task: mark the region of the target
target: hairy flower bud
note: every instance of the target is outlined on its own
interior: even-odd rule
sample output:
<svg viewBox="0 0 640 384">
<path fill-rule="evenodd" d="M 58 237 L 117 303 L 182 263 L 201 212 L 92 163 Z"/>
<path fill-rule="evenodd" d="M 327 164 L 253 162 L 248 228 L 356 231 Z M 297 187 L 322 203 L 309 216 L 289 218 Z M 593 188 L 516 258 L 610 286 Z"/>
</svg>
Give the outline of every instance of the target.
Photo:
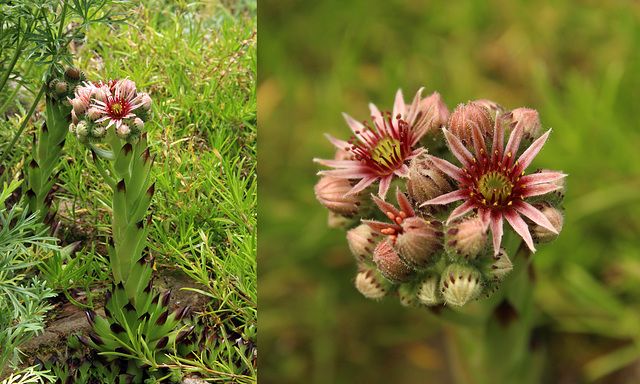
<svg viewBox="0 0 640 384">
<path fill-rule="evenodd" d="M 347 239 L 350 249 L 353 254 L 359 261 L 369 263 L 373 262 L 373 252 L 377 244 L 381 238 L 381 235 L 372 230 L 367 224 L 362 224 L 357 227 L 352 229 L 347 232 Z"/>
<path fill-rule="evenodd" d="M 73 111 L 77 117 L 82 116 L 88 110 L 89 106 L 89 100 L 82 97 L 77 97 L 71 100 Z"/>
<path fill-rule="evenodd" d="M 360 193 L 352 195 L 345 195 L 354 187 L 348 179 L 332 177 L 333 176 L 323 176 L 314 187 L 316 197 L 321 204 L 331 211 L 347 217 L 352 217 L 356 215 L 360 209 L 362 202 L 362 198 Z"/>
<path fill-rule="evenodd" d="M 416 295 L 419 301 L 424 305 L 428 306 L 432 306 L 440 304 L 444 301 L 439 287 L 440 283 L 440 279 L 438 275 L 429 273 L 426 277 L 423 278 L 418 287 L 418 290 Z"/>
<path fill-rule="evenodd" d="M 437 221 L 428 221 L 418 217 L 409 217 L 404 219 L 401 225 L 402 231 L 396 238 L 395 243 L 395 247 L 401 259 L 408 265 L 415 268 L 420 268 L 428 266 L 439 260 L 440 252 L 443 248 L 442 239 L 444 235 L 442 231 L 442 224 Z"/>
<path fill-rule="evenodd" d="M 373 260 L 381 274 L 391 282 L 394 283 L 399 283 L 408 281 L 415 271 L 410 268 L 399 258 L 398 253 L 393 247 L 389 238 L 387 238 L 380 242 L 373 252 Z"/>
<path fill-rule="evenodd" d="M 86 117 L 89 121 L 94 122 L 99 119 L 102 115 L 101 111 L 98 109 L 94 107 L 90 107 L 86 113 Z"/>
<path fill-rule="evenodd" d="M 451 179 L 447 176 L 437 167 L 433 163 L 427 156 L 419 156 L 412 160 L 409 167 L 409 173 L 406 184 L 408 196 L 416 203 L 420 204 L 426 201 L 447 193 L 453 190 Z M 440 206 L 430 205 L 425 207 L 429 213 L 433 214 L 445 207 Z"/>
<path fill-rule="evenodd" d="M 425 133 L 421 140 L 429 139 L 433 140 L 439 132 L 440 127 L 445 126 L 449 120 L 450 112 L 437 91 L 425 98 L 421 99 L 422 87 L 416 95 L 412 104 L 406 105 L 405 112 L 407 116 L 407 122 L 410 126 L 420 130 L 426 125 Z"/>
<path fill-rule="evenodd" d="M 89 132 L 87 124 L 83 121 L 80 121 L 75 127 L 75 133 L 79 141 L 81 141 L 81 142 L 88 136 Z"/>
<path fill-rule="evenodd" d="M 529 226 L 534 242 L 539 243 L 548 243 L 556 240 L 563 226 L 564 220 L 564 216 L 560 210 L 548 202 L 543 200 L 532 205 L 537 209 L 546 217 L 556 230 L 557 234 L 535 223 L 530 223 Z"/>
<path fill-rule="evenodd" d="M 401 304 L 406 307 L 417 307 L 420 303 L 417 297 L 418 286 L 413 283 L 406 283 L 399 286 L 397 290 L 397 294 Z"/>
<path fill-rule="evenodd" d="M 449 131 L 454 135 L 460 139 L 464 146 L 469 149 L 473 149 L 473 130 L 472 126 L 476 125 L 483 136 L 485 140 L 493 136 L 494 122 L 488 110 L 484 107 L 470 101 L 466 104 L 460 104 L 452 113 L 449 120 Z"/>
<path fill-rule="evenodd" d="M 512 263 L 507 254 L 505 248 L 501 248 L 497 255 L 491 255 L 487 260 L 482 262 L 479 268 L 486 282 L 490 284 L 496 284 L 502 280 L 513 268 Z"/>
<path fill-rule="evenodd" d="M 328 211 L 327 225 L 329 228 L 333 228 L 345 230 L 351 228 L 356 225 L 360 220 L 356 217 L 347 217 L 331 211 Z"/>
<path fill-rule="evenodd" d="M 107 99 L 109 92 L 107 88 L 103 87 L 96 87 L 91 94 L 92 99 L 103 103 L 107 101 Z"/>
<path fill-rule="evenodd" d="M 68 83 L 65 81 L 60 81 L 56 83 L 55 87 L 55 91 L 59 96 L 62 95 L 66 94 L 69 90 L 69 83 Z"/>
<path fill-rule="evenodd" d="M 456 220 L 449 226 L 449 228 L 446 233 L 445 241 L 447 251 L 455 258 L 461 260 L 475 259 L 485 250 L 489 240 L 488 235 L 488 223 L 485 223 L 478 217 L 471 218 L 468 217 Z"/>
<path fill-rule="evenodd" d="M 487 109 L 490 113 L 491 117 L 495 119 L 496 116 L 500 116 L 507 112 L 507 111 L 504 107 L 497 103 L 491 100 L 485 99 L 478 99 L 480 100 L 475 100 L 474 103 Z"/>
<path fill-rule="evenodd" d="M 116 128 L 116 134 L 119 138 L 123 140 L 129 140 L 132 132 L 128 124 L 122 124 Z"/>
<path fill-rule="evenodd" d="M 141 97 L 142 106 L 141 106 L 144 111 L 150 111 L 152 104 L 152 100 L 150 96 L 146 93 L 140 93 L 137 95 Z"/>
<path fill-rule="evenodd" d="M 80 70 L 74 67 L 67 67 L 65 70 L 64 74 L 65 78 L 71 81 L 75 82 L 80 80 L 81 72 Z"/>
<path fill-rule="evenodd" d="M 378 272 L 375 267 L 364 267 L 359 270 L 354 282 L 358 291 L 366 297 L 371 299 L 378 300 L 389 294 L 393 285 Z"/>
<path fill-rule="evenodd" d="M 458 306 L 462 306 L 472 300 L 476 299 L 481 293 L 483 289 L 481 275 L 477 269 L 469 265 L 464 265 L 452 263 L 444 270 L 441 276 L 440 287 L 444 301 L 448 304 Z"/>
<path fill-rule="evenodd" d="M 524 108 L 518 108 L 501 115 L 500 119 L 504 126 L 505 131 L 505 135 L 511 133 L 518 123 L 523 125 L 523 142 L 521 142 L 521 149 L 525 148 L 538 138 L 542 136 L 542 126 L 540 121 L 538 112 L 536 110 Z"/>
<path fill-rule="evenodd" d="M 142 133 L 142 130 L 144 126 L 144 122 L 140 118 L 136 117 L 131 122 L 130 126 L 131 130 L 134 135 L 138 135 Z"/>
<path fill-rule="evenodd" d="M 135 82 L 129 79 L 123 79 L 118 83 L 119 91 L 122 93 L 123 97 L 127 97 L 132 94 L 136 94 L 136 86 Z"/>
</svg>

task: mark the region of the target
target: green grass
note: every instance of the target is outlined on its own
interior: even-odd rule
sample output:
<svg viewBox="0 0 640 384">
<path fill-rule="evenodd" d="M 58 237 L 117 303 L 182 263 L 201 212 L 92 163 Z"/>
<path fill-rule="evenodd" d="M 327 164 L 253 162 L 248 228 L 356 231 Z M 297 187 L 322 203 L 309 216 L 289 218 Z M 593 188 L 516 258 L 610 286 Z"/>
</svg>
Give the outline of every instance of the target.
<svg viewBox="0 0 640 384">
<path fill-rule="evenodd" d="M 256 243 L 257 235 L 256 191 L 257 179 L 255 174 L 257 126 L 256 99 L 256 2 L 243 0 L 219 2 L 135 1 L 123 8 L 131 12 L 130 25 L 94 26 L 86 33 L 86 43 L 75 47 L 75 64 L 86 71 L 90 80 L 128 77 L 135 81 L 139 91 L 148 92 L 153 100 L 154 119 L 146 125 L 152 154 L 156 155 L 152 173 L 156 191 L 151 207 L 153 217 L 149 239 L 149 251 L 160 274 L 164 269 L 181 271 L 185 278 L 198 283 L 207 300 L 205 308 L 198 308 L 196 313 L 205 323 L 231 331 L 256 341 L 257 311 Z M 104 243 L 110 231 L 109 187 L 101 182 L 87 149 L 69 135 L 63 151 L 59 184 L 62 188 L 53 204 L 61 210 L 62 227 L 60 234 L 65 242 L 82 241 L 77 257 L 84 259 L 82 265 L 90 264 L 84 277 L 67 278 L 59 267 L 50 270 L 59 278 L 52 282 L 53 288 L 60 290 L 99 284 L 104 278 L 105 265 L 102 257 L 86 257 L 104 251 Z M 218 377 L 207 366 L 196 372 L 212 380 L 234 372 L 222 363 L 217 369 L 223 373 Z M 256 382 L 255 361 L 245 361 L 250 375 L 235 378 L 238 382 Z M 25 137 L 14 150 L 14 154 L 26 149 L 31 142 Z M 17 132 L 18 122 L 11 121 L 3 124 Z M 20 156 L 14 155 L 12 172 L 16 172 Z M 58 267 L 59 260 L 47 260 L 51 267 Z"/>
<path fill-rule="evenodd" d="M 640 142 L 637 107 L 637 88 L 640 83 L 640 58 L 635 43 L 639 37 L 637 5 L 619 1 L 597 4 L 560 1 L 421 2 L 411 0 L 376 3 L 375 7 L 366 1 L 340 2 L 267 2 L 260 8 L 261 34 L 259 70 L 260 140 L 260 275 L 261 383 L 295 383 L 301 380 L 317 383 L 450 382 L 438 326 L 427 311 L 402 308 L 395 299 L 378 303 L 365 300 L 351 284 L 357 268 L 341 231 L 326 229 L 326 213 L 312 195 L 319 168 L 311 159 L 332 157 L 333 146 L 323 137 L 324 132 L 343 139 L 349 135 L 342 111 L 359 120 L 368 119 L 368 102 L 391 109 L 396 89 L 402 88 L 407 99 L 421 86 L 441 93 L 450 110 L 469 99 L 490 98 L 510 109 L 526 106 L 538 110 L 543 126 L 554 130 L 532 167 L 559 169 L 569 174 L 566 200 L 566 223 L 558 242 L 540 247 L 534 258 L 537 274 L 536 302 L 545 315 L 545 333 L 550 356 L 545 374 L 551 383 L 562 378 L 600 383 L 637 381 L 630 368 L 619 370 L 640 357 L 636 346 L 639 334 L 640 294 L 637 283 L 640 258 L 637 243 L 640 223 L 638 146 Z"/>
</svg>

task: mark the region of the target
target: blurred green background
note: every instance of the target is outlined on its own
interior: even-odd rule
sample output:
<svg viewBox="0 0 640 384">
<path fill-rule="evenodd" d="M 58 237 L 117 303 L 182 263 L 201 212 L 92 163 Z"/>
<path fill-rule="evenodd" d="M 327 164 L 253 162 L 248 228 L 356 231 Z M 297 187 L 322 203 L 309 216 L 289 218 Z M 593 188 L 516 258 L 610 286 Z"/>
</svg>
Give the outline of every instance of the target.
<svg viewBox="0 0 640 384">
<path fill-rule="evenodd" d="M 539 339 L 548 347 L 545 383 L 640 383 L 640 99 L 640 3 L 636 1 L 512 1 L 506 0 L 472 1 L 363 0 L 341 1 L 266 0 L 259 4 L 259 84 L 258 88 L 259 132 L 259 383 L 449 383 L 450 378 L 438 322 L 425 310 L 404 308 L 393 298 L 378 303 L 363 298 L 351 283 L 357 270 L 342 231 L 326 228 L 326 210 L 315 200 L 313 189 L 320 167 L 312 162 L 312 157 L 331 158 L 335 149 L 323 136 L 324 131 L 344 140 L 351 134 L 340 113 L 344 111 L 359 120 L 369 119 L 368 103 L 372 101 L 381 109 L 391 109 L 396 89 L 402 88 L 408 101 L 422 85 L 426 95 L 438 90 L 451 110 L 467 100 L 490 98 L 510 109 L 524 106 L 537 109 L 544 127 L 553 127 L 553 133 L 532 167 L 556 169 L 569 173 L 565 225 L 558 242 L 540 247 L 534 262 L 537 273 L 536 301 L 544 315 Z"/>
</svg>

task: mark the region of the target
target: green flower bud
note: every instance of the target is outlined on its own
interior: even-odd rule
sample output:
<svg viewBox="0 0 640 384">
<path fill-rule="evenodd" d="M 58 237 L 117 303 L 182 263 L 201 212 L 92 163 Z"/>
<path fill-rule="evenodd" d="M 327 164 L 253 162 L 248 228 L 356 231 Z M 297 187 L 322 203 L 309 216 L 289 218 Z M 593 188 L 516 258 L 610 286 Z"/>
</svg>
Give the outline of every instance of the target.
<svg viewBox="0 0 640 384">
<path fill-rule="evenodd" d="M 485 281 L 489 284 L 493 285 L 499 282 L 513 269 L 513 265 L 504 248 L 500 248 L 499 254 L 488 256 L 487 260 L 482 261 L 479 267 Z"/>
<path fill-rule="evenodd" d="M 444 235 L 441 230 L 442 224 L 437 221 L 427 221 L 417 216 L 404 219 L 401 225 L 403 230 L 396 238 L 395 243 L 395 247 L 401 259 L 408 265 L 415 268 L 420 268 L 428 266 L 438 261 L 443 249 L 442 240 Z"/>
<path fill-rule="evenodd" d="M 455 220 L 450 226 L 446 233 L 445 242 L 447 250 L 454 260 L 464 261 L 477 258 L 486 248 L 489 241 L 488 234 L 488 223 L 484 223 L 479 217 L 470 218 L 470 217 Z"/>
<path fill-rule="evenodd" d="M 355 285 L 359 292 L 369 299 L 378 300 L 388 295 L 392 288 L 392 284 L 386 279 L 373 267 L 365 266 L 359 270 L 357 275 L 354 281 Z"/>
<path fill-rule="evenodd" d="M 440 304 L 444 301 L 439 287 L 440 283 L 440 279 L 438 275 L 432 274 L 431 273 L 424 277 L 418 286 L 418 290 L 416 295 L 419 301 L 424 305 L 428 306 L 432 306 Z"/>
<path fill-rule="evenodd" d="M 356 217 L 347 217 L 334 212 L 329 211 L 328 214 L 327 224 L 329 228 L 334 228 L 346 230 L 351 228 L 359 222 L 359 219 Z"/>
<path fill-rule="evenodd" d="M 119 138 L 123 140 L 127 140 L 130 139 L 132 132 L 128 124 L 122 124 L 116 128 L 116 134 Z"/>
<path fill-rule="evenodd" d="M 138 135 L 142 133 L 142 130 L 144 126 L 144 122 L 140 118 L 136 117 L 131 121 L 130 125 L 131 131 L 132 131 L 134 135 Z"/>
<path fill-rule="evenodd" d="M 462 306 L 472 300 L 476 299 L 481 293 L 483 289 L 481 274 L 477 269 L 469 265 L 464 265 L 452 263 L 444 270 L 441 276 L 440 287 L 444 301 L 448 304 L 458 306 Z"/>
<path fill-rule="evenodd" d="M 69 90 L 69 83 L 68 83 L 64 81 L 60 81 L 56 83 L 55 87 L 55 91 L 59 97 L 60 96 L 66 94 Z"/>
<path fill-rule="evenodd" d="M 80 80 L 81 72 L 80 74 L 81 71 L 76 68 L 72 67 L 68 67 L 65 69 L 64 76 L 66 80 L 75 82 Z"/>
<path fill-rule="evenodd" d="M 400 259 L 397 252 L 393 247 L 389 238 L 387 238 L 380 242 L 373 252 L 373 260 L 381 274 L 392 283 L 399 283 L 408 281 L 415 272 Z"/>
<path fill-rule="evenodd" d="M 97 108 L 93 107 L 90 107 L 86 113 L 86 117 L 89 121 L 94 122 L 99 119 L 103 116 L 102 112 Z"/>
<path fill-rule="evenodd" d="M 417 297 L 417 286 L 413 283 L 407 283 L 405 284 L 401 284 L 398 288 L 397 293 L 401 304 L 406 307 L 417 307 L 420 303 Z"/>
<path fill-rule="evenodd" d="M 89 134 L 88 126 L 87 126 L 86 122 L 82 121 L 80 121 L 75 127 L 75 133 L 78 139 L 78 140 L 82 142 Z"/>
<path fill-rule="evenodd" d="M 356 258 L 360 261 L 368 263 L 373 263 L 373 252 L 377 243 L 381 240 L 381 235 L 375 232 L 367 224 L 362 224 L 357 227 L 352 229 L 347 232 L 347 240 L 351 251 Z"/>
</svg>

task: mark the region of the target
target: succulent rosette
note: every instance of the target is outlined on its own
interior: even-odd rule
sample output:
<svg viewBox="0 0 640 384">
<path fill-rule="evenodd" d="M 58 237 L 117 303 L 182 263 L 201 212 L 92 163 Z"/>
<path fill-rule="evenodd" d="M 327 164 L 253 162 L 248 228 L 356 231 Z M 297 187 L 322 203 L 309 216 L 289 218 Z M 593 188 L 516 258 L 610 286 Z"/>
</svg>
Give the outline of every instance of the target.
<svg viewBox="0 0 640 384">
<path fill-rule="evenodd" d="M 536 251 L 535 244 L 554 242 L 562 228 L 564 220 L 562 204 L 566 173 L 541 169 L 527 174 L 527 170 L 548 139 L 551 131 L 543 132 L 537 110 L 520 108 L 509 111 L 498 103 L 485 99 L 461 104 L 450 114 L 437 92 L 426 98 L 421 97 L 422 88 L 410 104 L 405 104 L 400 90 L 396 95 L 393 112 L 382 113 L 371 103 L 372 126 L 344 115 L 354 134 L 347 142 L 328 136 L 338 150 L 335 160 L 313 160 L 335 169 L 318 172 L 323 177 L 315 187 L 316 196 L 332 215 L 339 214 L 353 218 L 346 227 L 348 243 L 359 268 L 355 283 L 357 290 L 367 297 L 376 300 L 395 293 L 404 306 L 431 306 L 438 305 L 463 306 L 472 301 L 491 295 L 514 268 L 511 258 L 524 251 L 531 253 Z M 524 245 L 516 250 L 505 249 L 502 239 L 505 232 L 505 220 Z M 384 200 L 392 180 L 399 180 L 396 196 L 398 207 Z M 366 189 L 379 182 L 377 195 L 366 193 Z M 374 206 L 380 210 L 357 210 L 362 206 Z M 429 152 L 421 143 L 437 150 L 437 156 Z"/>
</svg>

